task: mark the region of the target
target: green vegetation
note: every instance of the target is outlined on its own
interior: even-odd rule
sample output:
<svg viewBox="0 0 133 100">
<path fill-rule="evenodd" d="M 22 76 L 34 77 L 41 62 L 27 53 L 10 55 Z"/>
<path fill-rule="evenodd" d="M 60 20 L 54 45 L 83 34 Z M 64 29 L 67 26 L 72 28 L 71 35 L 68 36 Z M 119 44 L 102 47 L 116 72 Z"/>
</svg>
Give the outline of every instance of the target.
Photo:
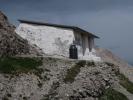
<svg viewBox="0 0 133 100">
<path fill-rule="evenodd" d="M 7 96 L 8 97 L 12 97 L 12 95 L 8 93 Z"/>
<path fill-rule="evenodd" d="M 37 67 L 42 65 L 42 61 L 41 58 L 34 58 L 20 57 L 7 57 L 5 58 L 0 58 L 0 72 L 2 73 L 11 74 L 22 73 L 26 73 L 32 70 L 36 70 L 40 71 L 40 69 L 37 69 L 39 68 Z"/>
<path fill-rule="evenodd" d="M 109 62 L 105 62 L 105 64 L 107 64 L 109 66 L 116 66 L 114 64 Z"/>
<path fill-rule="evenodd" d="M 39 88 L 42 88 L 43 84 L 40 82 L 37 84 Z"/>
<path fill-rule="evenodd" d="M 123 94 L 111 88 L 109 88 L 105 90 L 103 95 L 98 99 L 100 100 L 128 100 L 128 98 Z"/>
<path fill-rule="evenodd" d="M 77 75 L 80 71 L 80 68 L 85 66 L 86 62 L 87 61 L 79 61 L 79 62 L 74 65 L 74 66 L 67 70 L 67 74 L 65 78 L 64 77 L 64 82 L 67 83 L 68 82 L 72 83 Z"/>
<path fill-rule="evenodd" d="M 9 100 L 6 96 L 1 99 L 3 100 Z"/>
<path fill-rule="evenodd" d="M 28 100 L 27 97 L 23 97 L 23 100 Z"/>
<path fill-rule="evenodd" d="M 119 81 L 120 85 L 121 85 L 129 92 L 133 94 L 133 84 L 129 79 L 124 76 L 126 75 L 124 75 L 119 72 L 118 72 L 115 74 L 119 77 Z"/>
<path fill-rule="evenodd" d="M 133 84 L 127 77 L 126 78 L 124 74 L 120 73 L 119 69 L 115 68 L 117 67 L 119 67 L 114 65 L 114 64 L 108 62 L 104 62 L 109 66 L 112 66 L 112 70 L 115 71 L 116 76 L 119 78 L 119 82 L 121 86 L 122 86 L 129 92 L 133 94 Z M 114 68 L 113 69 L 113 67 L 114 67 Z"/>
<path fill-rule="evenodd" d="M 51 89 L 50 89 L 48 94 L 45 94 L 43 98 L 40 100 L 59 100 L 58 95 L 57 97 L 58 93 L 56 91 L 60 84 L 59 82 L 54 82 L 52 86 L 51 85 Z"/>
<path fill-rule="evenodd" d="M 94 61 L 91 61 L 87 62 L 87 65 L 88 67 L 91 66 L 95 67 L 95 62 Z"/>
</svg>

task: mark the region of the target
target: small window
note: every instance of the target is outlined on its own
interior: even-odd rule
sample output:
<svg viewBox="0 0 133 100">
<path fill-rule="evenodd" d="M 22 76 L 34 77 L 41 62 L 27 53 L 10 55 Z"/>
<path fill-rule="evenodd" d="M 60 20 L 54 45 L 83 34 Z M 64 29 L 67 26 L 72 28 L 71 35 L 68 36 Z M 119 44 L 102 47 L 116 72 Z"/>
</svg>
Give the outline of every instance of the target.
<svg viewBox="0 0 133 100">
<path fill-rule="evenodd" d="M 74 44 L 78 45 L 82 45 L 82 38 L 80 34 L 75 34 L 75 39 Z"/>
</svg>

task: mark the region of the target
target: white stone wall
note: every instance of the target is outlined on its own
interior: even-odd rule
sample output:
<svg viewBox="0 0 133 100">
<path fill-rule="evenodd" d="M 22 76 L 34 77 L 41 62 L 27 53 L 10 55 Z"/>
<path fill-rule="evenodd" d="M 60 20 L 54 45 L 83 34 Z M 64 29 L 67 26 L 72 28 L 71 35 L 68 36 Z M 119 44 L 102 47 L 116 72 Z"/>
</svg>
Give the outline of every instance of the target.
<svg viewBox="0 0 133 100">
<path fill-rule="evenodd" d="M 54 56 L 59 55 L 67 57 L 69 57 L 69 47 L 71 43 L 72 45 L 74 38 L 73 30 L 66 29 L 53 27 L 48 26 L 34 25 L 27 24 L 23 23 L 21 23 L 17 29 L 16 30 L 16 31 L 19 35 L 25 39 L 27 39 L 28 40 L 30 44 L 34 44 L 36 45 L 43 50 L 43 52 L 49 55 L 50 55 Z"/>
<path fill-rule="evenodd" d="M 35 45 L 40 48 L 43 52 L 45 54 L 49 56 L 58 57 L 69 57 L 69 48 L 71 44 L 72 44 L 75 39 L 75 38 L 73 30 L 69 29 L 58 28 L 56 27 L 41 25 L 35 25 L 23 23 L 22 22 L 16 30 L 15 30 L 17 34 L 18 34 L 25 39 L 27 39 L 28 40 L 30 44 Z M 99 61 L 100 60 L 99 56 L 98 59 L 95 54 L 95 50 L 92 50 L 92 52 L 90 52 L 88 46 L 89 45 L 87 42 L 85 49 L 85 55 L 83 55 L 82 47 L 83 43 L 82 45 L 77 45 L 78 51 L 78 57 L 79 59 L 90 60 L 95 60 Z M 82 38 L 81 41 L 82 43 Z M 86 39 L 88 39 L 87 37 Z"/>
</svg>

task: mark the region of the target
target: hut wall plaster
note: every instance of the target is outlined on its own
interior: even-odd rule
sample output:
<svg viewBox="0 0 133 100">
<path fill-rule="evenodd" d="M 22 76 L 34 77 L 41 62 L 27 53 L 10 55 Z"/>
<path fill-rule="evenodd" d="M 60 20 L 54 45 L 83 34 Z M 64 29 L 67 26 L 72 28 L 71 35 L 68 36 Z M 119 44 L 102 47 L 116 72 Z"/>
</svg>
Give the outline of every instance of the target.
<svg viewBox="0 0 133 100">
<path fill-rule="evenodd" d="M 72 29 L 68 29 L 56 27 L 43 25 L 38 25 L 23 23 L 21 23 L 15 30 L 17 34 L 18 34 L 25 39 L 27 39 L 30 44 L 35 45 L 40 48 L 43 52 L 45 54 L 49 56 L 58 57 L 69 57 L 69 49 L 71 44 L 75 43 L 78 49 L 78 58 L 83 60 L 95 60 L 99 61 L 101 59 L 98 57 L 96 57 L 94 48 L 92 48 L 91 52 L 89 49 L 89 41 L 88 34 L 84 35 L 78 32 L 76 32 Z"/>
<path fill-rule="evenodd" d="M 72 43 L 73 43 L 74 37 L 73 30 L 64 29 L 60 28 L 51 27 L 47 26 L 35 25 L 31 25 L 23 23 L 21 24 L 20 24 L 18 28 L 16 30 L 17 33 L 22 37 L 28 40 L 30 44 L 36 45 L 43 50 L 44 53 L 50 55 L 59 55 L 67 57 L 69 57 L 69 48 Z"/>
</svg>

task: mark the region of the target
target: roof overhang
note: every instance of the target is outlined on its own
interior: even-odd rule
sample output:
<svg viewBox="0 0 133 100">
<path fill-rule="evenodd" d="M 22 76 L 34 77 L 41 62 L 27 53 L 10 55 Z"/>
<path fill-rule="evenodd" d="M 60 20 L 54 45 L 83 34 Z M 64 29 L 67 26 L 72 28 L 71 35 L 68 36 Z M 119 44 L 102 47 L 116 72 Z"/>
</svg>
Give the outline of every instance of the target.
<svg viewBox="0 0 133 100">
<path fill-rule="evenodd" d="M 99 38 L 99 37 L 89 32 L 78 27 L 65 25 L 54 24 L 48 23 L 38 22 L 34 21 L 22 20 L 17 20 L 21 23 L 25 23 L 30 24 L 41 25 L 50 26 L 57 27 L 61 28 L 72 29 L 76 31 L 80 31 L 82 33 L 90 35 L 90 36 L 95 38 Z"/>
</svg>

